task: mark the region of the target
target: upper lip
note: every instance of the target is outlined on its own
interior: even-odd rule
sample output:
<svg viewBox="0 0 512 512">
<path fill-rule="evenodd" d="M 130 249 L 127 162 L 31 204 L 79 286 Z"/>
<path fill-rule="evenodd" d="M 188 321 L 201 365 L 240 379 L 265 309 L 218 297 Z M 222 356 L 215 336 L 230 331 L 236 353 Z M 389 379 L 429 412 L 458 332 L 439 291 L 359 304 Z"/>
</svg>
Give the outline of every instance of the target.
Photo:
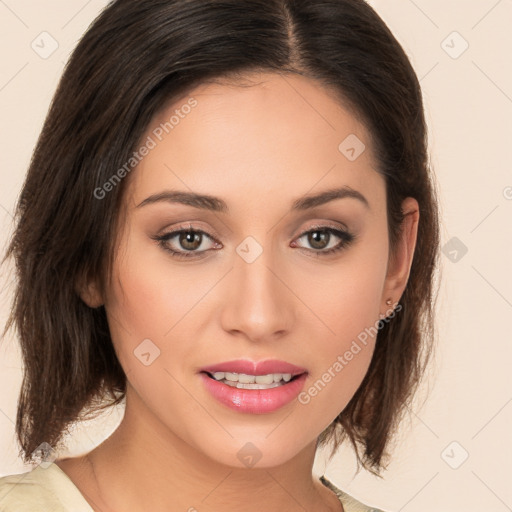
<svg viewBox="0 0 512 512">
<path fill-rule="evenodd" d="M 232 360 L 201 368 L 201 371 L 210 373 L 221 372 L 241 373 L 255 376 L 278 373 L 286 374 L 290 374 L 293 376 L 305 373 L 307 370 L 287 362 L 278 360 L 251 361 L 249 360 Z"/>
</svg>

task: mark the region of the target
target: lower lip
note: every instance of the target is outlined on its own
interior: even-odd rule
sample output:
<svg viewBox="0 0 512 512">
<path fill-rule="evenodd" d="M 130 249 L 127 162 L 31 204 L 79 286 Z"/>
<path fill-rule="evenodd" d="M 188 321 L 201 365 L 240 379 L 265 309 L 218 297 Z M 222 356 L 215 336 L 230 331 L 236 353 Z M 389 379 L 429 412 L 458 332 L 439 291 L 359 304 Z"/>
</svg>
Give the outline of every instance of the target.
<svg viewBox="0 0 512 512">
<path fill-rule="evenodd" d="M 232 409 L 246 413 L 261 414 L 273 412 L 279 409 L 289 403 L 296 398 L 302 389 L 307 376 L 305 373 L 285 384 L 274 388 L 249 390 L 247 389 L 240 389 L 225 384 L 210 377 L 205 373 L 199 373 L 207 389 L 218 401 Z"/>
</svg>

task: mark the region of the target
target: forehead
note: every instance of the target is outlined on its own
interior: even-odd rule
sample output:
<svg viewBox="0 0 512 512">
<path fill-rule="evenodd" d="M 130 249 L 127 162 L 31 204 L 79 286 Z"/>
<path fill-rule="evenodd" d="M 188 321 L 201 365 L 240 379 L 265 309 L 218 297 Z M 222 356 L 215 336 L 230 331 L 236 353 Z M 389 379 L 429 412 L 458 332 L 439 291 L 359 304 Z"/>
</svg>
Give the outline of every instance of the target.
<svg viewBox="0 0 512 512">
<path fill-rule="evenodd" d="M 269 196 L 269 190 L 280 191 L 282 196 L 294 197 L 303 194 L 316 185 L 328 187 L 344 184 L 357 188 L 380 185 L 382 181 L 376 170 L 369 133 L 365 127 L 341 102 L 335 95 L 313 80 L 297 75 L 260 74 L 251 75 L 235 83 L 226 81 L 202 84 L 180 98 L 165 106 L 151 122 L 143 139 L 152 138 L 152 150 L 139 163 L 132 177 L 130 188 L 135 201 L 166 188 L 177 188 L 229 198 L 230 193 L 244 192 L 247 200 Z M 345 150 L 355 148 L 356 158 Z"/>
</svg>

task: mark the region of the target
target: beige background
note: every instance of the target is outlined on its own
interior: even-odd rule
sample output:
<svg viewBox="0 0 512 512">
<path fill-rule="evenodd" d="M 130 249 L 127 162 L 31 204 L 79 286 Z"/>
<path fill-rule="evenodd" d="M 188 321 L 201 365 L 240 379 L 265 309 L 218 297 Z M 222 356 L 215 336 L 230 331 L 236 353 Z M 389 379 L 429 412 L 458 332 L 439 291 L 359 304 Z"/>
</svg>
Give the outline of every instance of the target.
<svg viewBox="0 0 512 512">
<path fill-rule="evenodd" d="M 443 273 L 439 304 L 439 343 L 430 381 L 423 386 L 421 396 L 429 395 L 424 405 L 413 410 L 396 443 L 393 460 L 381 481 L 361 471 L 354 479 L 354 456 L 348 448 L 342 449 L 337 459 L 326 466 L 320 453 L 314 471 L 325 474 L 340 487 L 371 504 L 392 511 L 504 512 L 512 509 L 512 489 L 508 461 L 512 460 L 512 386 L 509 369 L 512 352 L 510 321 L 512 314 L 512 160 L 510 151 L 512 130 L 512 86 L 511 49 L 512 0 L 375 0 L 371 2 L 409 54 L 423 88 L 429 126 L 432 161 L 439 182 L 442 216 L 442 244 L 448 244 L 442 257 Z M 33 148 L 65 62 L 81 34 L 107 2 L 103 0 L 0 0 L 0 141 L 0 245 L 4 247 L 11 228 L 11 215 Z M 14 439 L 17 392 L 21 381 L 21 363 L 15 339 L 9 337 L 0 344 L 0 476 L 31 469 L 20 463 Z M 69 443 L 71 453 L 88 450 L 108 436 L 123 414 L 120 408 L 101 421 L 78 428 Z M 58 42 L 58 50 L 44 60 L 31 47 L 31 43 L 45 30 Z M 2 268 L 1 323 L 5 321 L 9 296 L 9 268 Z M 462 256 L 461 243 L 468 248 Z"/>
</svg>

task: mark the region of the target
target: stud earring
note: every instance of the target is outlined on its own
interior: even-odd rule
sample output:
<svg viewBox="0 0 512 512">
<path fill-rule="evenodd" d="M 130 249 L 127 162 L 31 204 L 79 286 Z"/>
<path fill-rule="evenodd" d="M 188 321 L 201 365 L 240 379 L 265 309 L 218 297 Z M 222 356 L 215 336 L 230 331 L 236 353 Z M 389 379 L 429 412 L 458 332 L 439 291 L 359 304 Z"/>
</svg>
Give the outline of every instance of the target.
<svg viewBox="0 0 512 512">
<path fill-rule="evenodd" d="M 390 306 L 391 304 L 392 306 L 392 299 L 390 298 L 389 297 L 386 301 L 386 305 Z"/>
</svg>

